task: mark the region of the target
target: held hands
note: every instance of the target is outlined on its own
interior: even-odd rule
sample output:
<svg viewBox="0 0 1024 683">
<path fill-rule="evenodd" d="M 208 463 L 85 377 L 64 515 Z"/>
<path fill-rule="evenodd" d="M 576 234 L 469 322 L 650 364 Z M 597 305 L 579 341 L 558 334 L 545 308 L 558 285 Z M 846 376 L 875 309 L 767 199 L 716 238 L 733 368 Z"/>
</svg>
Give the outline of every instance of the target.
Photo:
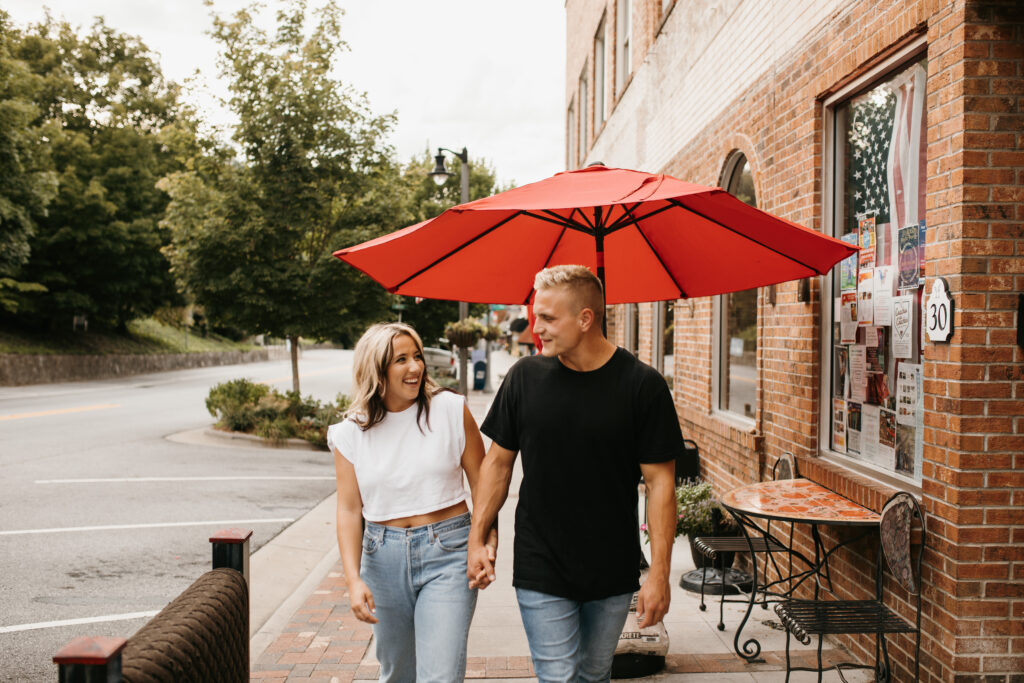
<svg viewBox="0 0 1024 683">
<path fill-rule="evenodd" d="M 667 577 L 660 579 L 649 575 L 647 579 L 643 584 L 638 594 L 637 603 L 637 615 L 638 625 L 642 628 L 648 628 L 662 621 L 668 610 L 670 602 L 670 585 Z"/>
<path fill-rule="evenodd" d="M 470 589 L 485 589 L 496 579 L 494 565 L 496 558 L 496 547 L 489 542 L 485 544 L 481 544 L 470 539 L 467 555 L 467 576 L 469 581 L 468 585 Z"/>
<path fill-rule="evenodd" d="M 375 606 L 371 590 L 362 580 L 358 578 L 349 583 L 349 597 L 352 611 L 356 618 L 364 622 L 372 624 L 377 623 L 378 619 L 374 616 L 375 612 Z"/>
</svg>

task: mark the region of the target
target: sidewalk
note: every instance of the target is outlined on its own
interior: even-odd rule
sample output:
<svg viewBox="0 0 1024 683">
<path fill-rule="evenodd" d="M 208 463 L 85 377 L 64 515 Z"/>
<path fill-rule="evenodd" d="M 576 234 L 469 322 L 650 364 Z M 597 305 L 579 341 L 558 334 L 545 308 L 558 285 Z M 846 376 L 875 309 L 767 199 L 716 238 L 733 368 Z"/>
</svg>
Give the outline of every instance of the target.
<svg viewBox="0 0 1024 683">
<path fill-rule="evenodd" d="M 251 682 L 312 681 L 327 683 L 376 680 L 378 673 L 370 626 L 355 619 L 349 608 L 346 585 L 334 538 L 334 496 L 329 498 L 275 540 L 252 556 L 253 625 Z M 671 643 L 664 671 L 641 681 L 738 683 L 781 682 L 785 677 L 784 634 L 775 622 L 774 612 L 755 607 L 743 632 L 743 640 L 756 637 L 762 645 L 761 662 L 749 664 L 735 654 L 733 639 L 746 605 L 726 604 L 724 631 L 717 631 L 718 607 L 716 596 L 709 597 L 707 611 L 699 611 L 699 596 L 679 588 L 680 576 L 694 567 L 684 538 L 674 546 L 672 566 L 672 605 L 665 622 Z M 467 680 L 513 682 L 534 680 L 529 651 L 511 584 L 511 555 L 514 512 L 521 472 L 517 461 L 509 498 L 500 515 L 502 534 L 496 570 L 498 582 L 480 593 L 468 643 Z M 482 421 L 494 395 L 471 391 L 467 403 L 478 422 Z M 514 360 L 506 352 L 492 353 L 492 384 L 496 387 Z M 814 647 L 804 647 L 793 641 L 794 665 L 814 666 Z M 848 659 L 843 653 L 826 645 L 825 660 Z M 850 681 L 870 681 L 867 671 L 845 674 Z M 815 674 L 794 674 L 794 680 L 815 680 Z M 840 680 L 834 672 L 824 676 L 826 681 Z M 292 586 L 289 597 L 280 594 Z M 268 591 L 273 598 L 261 597 Z"/>
</svg>

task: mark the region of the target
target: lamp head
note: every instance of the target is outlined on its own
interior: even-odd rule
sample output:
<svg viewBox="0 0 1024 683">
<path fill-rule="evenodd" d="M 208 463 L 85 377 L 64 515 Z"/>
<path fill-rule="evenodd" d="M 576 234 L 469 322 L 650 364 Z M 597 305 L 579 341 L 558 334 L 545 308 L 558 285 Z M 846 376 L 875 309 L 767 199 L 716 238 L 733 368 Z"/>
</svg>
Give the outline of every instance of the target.
<svg viewBox="0 0 1024 683">
<path fill-rule="evenodd" d="M 435 157 L 435 169 L 429 174 L 437 186 L 443 186 L 451 174 L 446 169 L 444 155 L 440 151 Z"/>
</svg>

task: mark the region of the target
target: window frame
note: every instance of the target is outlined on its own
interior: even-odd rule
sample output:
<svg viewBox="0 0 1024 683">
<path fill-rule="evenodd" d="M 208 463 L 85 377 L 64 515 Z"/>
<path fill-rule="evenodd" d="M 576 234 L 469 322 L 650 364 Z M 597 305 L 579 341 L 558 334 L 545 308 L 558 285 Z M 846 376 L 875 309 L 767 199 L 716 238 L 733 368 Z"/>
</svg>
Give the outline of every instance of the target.
<svg viewBox="0 0 1024 683">
<path fill-rule="evenodd" d="M 885 81 L 913 62 L 927 56 L 927 36 L 922 35 L 886 58 L 861 75 L 845 84 L 821 102 L 821 114 L 823 118 L 823 143 L 821 159 L 822 197 L 822 230 L 825 235 L 835 235 L 837 221 L 842 219 L 836 216 L 837 204 L 835 200 L 836 178 L 833 169 L 837 153 L 836 112 L 838 107 L 860 94 Z M 832 274 L 818 277 L 821 287 L 818 348 L 820 353 L 818 454 L 823 460 L 888 486 L 921 494 L 921 482 L 909 476 L 839 453 L 831 449 L 831 419 L 832 405 L 831 382 L 833 370 L 833 299 L 835 294 Z"/>
<path fill-rule="evenodd" d="M 617 0 L 616 33 L 615 47 L 616 51 L 615 85 L 616 97 L 620 96 L 624 91 L 632 71 L 631 54 L 632 0 Z"/>
<path fill-rule="evenodd" d="M 723 369 L 722 364 L 728 353 L 728 340 L 725 331 L 727 326 L 725 301 L 729 293 L 712 297 L 712 357 L 711 398 L 712 414 L 748 429 L 756 428 L 756 417 L 759 407 L 756 403 L 758 399 L 755 386 L 755 396 L 754 417 L 750 417 L 722 406 L 723 390 L 723 383 L 729 380 Z M 723 168 L 722 179 L 722 186 L 727 189 L 742 160 L 749 163 L 749 156 L 741 150 L 735 150 L 728 158 Z M 760 293 L 755 300 L 756 315 L 754 319 L 760 323 Z M 760 383 L 760 372 L 755 360 L 755 382 Z"/>
<path fill-rule="evenodd" d="M 582 167 L 588 152 L 589 134 L 588 117 L 588 73 L 589 63 L 585 62 L 578 81 L 578 95 L 577 99 L 578 103 L 578 137 L 577 162 L 578 166 Z"/>
<path fill-rule="evenodd" d="M 606 72 L 607 50 L 607 15 L 603 14 L 594 37 L 594 127 L 595 133 L 606 120 Z"/>
</svg>

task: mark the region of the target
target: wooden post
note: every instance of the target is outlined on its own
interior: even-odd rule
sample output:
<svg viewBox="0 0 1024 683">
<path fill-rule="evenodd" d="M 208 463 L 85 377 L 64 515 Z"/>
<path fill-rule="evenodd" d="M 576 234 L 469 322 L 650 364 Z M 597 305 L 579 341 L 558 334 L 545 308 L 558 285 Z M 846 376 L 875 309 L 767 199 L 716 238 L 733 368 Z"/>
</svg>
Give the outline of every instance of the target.
<svg viewBox="0 0 1024 683">
<path fill-rule="evenodd" d="M 53 662 L 59 665 L 59 683 L 120 683 L 122 667 L 121 653 L 127 642 L 126 638 L 81 636 L 72 640 L 54 655 Z"/>
<path fill-rule="evenodd" d="M 253 532 L 252 530 L 236 529 L 232 528 L 219 531 L 209 538 L 212 548 L 212 569 L 224 567 L 234 569 L 242 573 L 248 587 L 249 581 L 249 540 Z"/>
</svg>

